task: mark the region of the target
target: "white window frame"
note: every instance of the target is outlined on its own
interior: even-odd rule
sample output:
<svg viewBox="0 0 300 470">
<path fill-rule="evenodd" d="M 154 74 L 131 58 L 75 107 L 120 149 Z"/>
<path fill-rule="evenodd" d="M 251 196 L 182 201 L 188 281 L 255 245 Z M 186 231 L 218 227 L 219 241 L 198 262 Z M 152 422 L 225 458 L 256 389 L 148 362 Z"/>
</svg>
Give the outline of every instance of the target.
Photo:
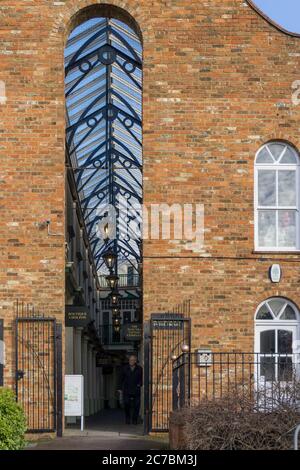
<svg viewBox="0 0 300 470">
<path fill-rule="evenodd" d="M 260 335 L 262 331 L 268 331 L 272 330 L 276 331 L 275 335 L 276 347 L 278 351 L 278 330 L 282 329 L 285 330 L 295 332 L 292 353 L 287 355 L 292 357 L 296 354 L 299 354 L 297 343 L 300 339 L 300 315 L 298 307 L 291 301 L 282 297 L 271 297 L 260 303 L 256 310 L 254 318 L 255 319 L 254 346 L 254 354 L 258 356 L 255 362 L 255 374 L 256 380 L 259 376 L 260 358 L 261 355 L 266 357 L 270 354 L 261 353 L 260 348 Z M 256 318 L 259 311 L 262 306 L 275 299 L 279 299 L 284 301 L 283 305 L 278 316 L 271 319 L 265 319 L 259 320 Z M 297 318 L 291 320 L 278 318 L 287 306 L 288 304 L 294 311 Z M 274 352 L 275 363 L 280 354 Z M 269 305 L 268 309 L 272 311 L 271 307 Z M 277 376 L 278 369 L 275 370 Z M 297 369 L 297 375 L 299 372 L 298 367 Z"/>
<path fill-rule="evenodd" d="M 299 156 L 294 147 L 287 143 L 280 141 L 271 141 L 261 147 L 256 153 L 254 167 L 254 211 L 255 251 L 268 252 L 300 252 L 300 219 L 299 215 L 300 203 L 300 191 L 299 187 L 300 175 L 300 163 Z M 278 206 L 278 170 L 296 170 L 296 206 Z M 288 210 L 295 211 L 296 223 L 296 247 L 288 247 L 278 246 L 278 212 L 281 210 Z M 258 170 L 272 170 L 276 172 L 276 206 L 258 206 Z M 263 210 L 276 211 L 276 240 L 277 246 L 259 246 L 259 238 L 258 213 Z M 294 164 L 276 163 L 257 163 L 257 157 L 264 148 L 272 144 L 280 144 L 290 148 L 293 152 L 298 162 Z"/>
<path fill-rule="evenodd" d="M 255 315 L 255 326 L 258 325 L 269 326 L 272 330 L 272 325 L 277 326 L 291 325 L 295 325 L 298 327 L 297 334 L 297 339 L 300 339 L 300 315 L 299 310 L 295 304 L 291 301 L 283 297 L 271 297 L 267 299 L 260 303 L 256 310 Z M 296 315 L 296 319 L 282 319 L 275 317 L 272 319 L 258 319 L 256 318 L 259 311 L 263 305 L 267 304 L 269 310 L 273 310 L 268 304 L 271 300 L 278 300 L 276 299 L 284 301 L 283 306 L 280 311 L 278 317 L 283 312 L 287 305 L 288 305 L 294 310 Z M 255 339 L 255 347 L 259 344 L 257 342 Z M 255 352 L 261 352 L 256 350 L 256 347 L 255 348 Z"/>
<path fill-rule="evenodd" d="M 281 297 L 271 297 L 261 302 L 257 309 L 255 313 L 255 328 L 254 349 L 255 353 L 260 354 L 260 333 L 262 329 L 267 330 L 277 329 L 287 327 L 296 327 L 296 336 L 295 340 L 300 341 L 300 317 L 299 310 L 295 304 L 291 301 L 285 298 Z M 290 319 L 292 320 L 285 319 L 281 319 L 277 317 L 270 319 L 262 319 L 260 320 L 256 318 L 259 311 L 262 306 L 275 299 L 279 299 L 284 301 L 283 307 L 280 309 L 280 315 L 288 305 L 294 310 L 296 315 L 296 319 Z M 272 310 L 271 307 L 268 308 Z"/>
</svg>

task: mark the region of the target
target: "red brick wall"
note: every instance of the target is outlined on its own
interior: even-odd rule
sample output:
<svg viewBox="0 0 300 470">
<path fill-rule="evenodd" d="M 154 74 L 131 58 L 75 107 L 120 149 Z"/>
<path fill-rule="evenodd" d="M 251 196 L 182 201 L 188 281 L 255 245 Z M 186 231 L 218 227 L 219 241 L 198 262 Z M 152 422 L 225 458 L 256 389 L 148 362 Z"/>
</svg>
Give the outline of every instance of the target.
<svg viewBox="0 0 300 470">
<path fill-rule="evenodd" d="M 299 255 L 254 253 L 253 179 L 254 157 L 261 145 L 272 139 L 285 139 L 299 147 L 299 108 L 291 103 L 292 84 L 298 77 L 300 45 L 299 39 L 284 34 L 265 21 L 243 1 L 211 1 L 197 6 L 192 3 L 179 20 L 175 13 L 167 22 L 163 14 L 157 21 L 153 33 L 159 46 L 159 60 L 148 66 L 147 36 L 145 40 L 145 60 L 144 85 L 145 99 L 144 120 L 145 198 L 147 202 L 199 202 L 205 205 L 205 246 L 207 258 L 195 253 L 189 253 L 181 243 L 155 241 L 146 243 L 144 250 L 144 303 L 146 316 L 156 310 L 166 310 L 185 298 L 191 298 L 193 333 L 193 347 L 209 347 L 215 350 L 253 350 L 254 314 L 259 303 L 270 296 L 286 296 L 299 305 Z M 269 265 L 279 261 L 283 271 L 281 284 L 272 284 L 268 277 Z M 149 100 L 148 86 L 154 98 Z"/>
<path fill-rule="evenodd" d="M 271 285 L 266 274 L 271 261 L 257 261 L 262 255 L 253 254 L 253 161 L 256 150 L 265 142 L 274 138 L 286 139 L 299 146 L 298 120 L 300 111 L 291 104 L 291 83 L 298 78 L 299 62 L 299 40 L 283 34 L 270 25 L 241 0 L 186 1 L 113 0 L 109 3 L 128 11 L 135 19 L 142 30 L 144 45 L 144 202 L 187 203 L 196 202 L 205 204 L 206 254 L 210 259 L 188 252 L 181 244 L 164 241 L 146 242 L 144 248 L 144 304 L 146 318 L 152 312 L 172 306 L 183 298 L 191 297 L 195 346 L 207 345 L 216 340 L 231 348 L 242 342 L 247 347 L 252 345 L 253 317 L 257 304 L 269 295 L 285 295 L 300 304 L 296 286 L 299 281 L 299 263 L 289 263 L 290 255 L 282 255 L 283 279 L 279 285 Z M 50 218 L 52 232 L 62 234 L 64 230 L 64 92 L 63 47 L 71 27 L 95 12 L 95 8 L 82 14 L 75 14 L 81 9 L 97 2 L 82 0 L 51 1 L 47 0 L 7 0 L 0 5 L 0 79 L 6 82 L 7 103 L 0 106 L 1 133 L 0 141 L 0 317 L 5 318 L 6 338 L 10 335 L 14 299 L 21 298 L 42 306 L 63 321 L 64 315 L 64 236 L 48 237 L 45 231 L 36 229 L 35 223 Z M 6 381 L 11 380 L 11 343 L 8 342 Z"/>
</svg>

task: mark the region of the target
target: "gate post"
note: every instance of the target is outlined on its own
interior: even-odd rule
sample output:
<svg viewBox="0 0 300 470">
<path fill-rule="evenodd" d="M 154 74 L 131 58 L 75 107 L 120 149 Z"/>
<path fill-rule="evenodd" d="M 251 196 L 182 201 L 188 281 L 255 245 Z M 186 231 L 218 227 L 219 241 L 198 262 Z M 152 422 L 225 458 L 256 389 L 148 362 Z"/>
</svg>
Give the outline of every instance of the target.
<svg viewBox="0 0 300 470">
<path fill-rule="evenodd" d="M 55 337 L 56 343 L 55 347 L 56 353 L 56 394 L 56 423 L 57 437 L 62 437 L 63 431 L 63 400 L 62 402 L 63 394 L 63 388 L 62 365 L 62 326 L 60 323 L 56 323 L 56 330 Z"/>
<path fill-rule="evenodd" d="M 174 411 L 178 410 L 178 388 L 179 384 L 178 375 L 178 366 L 175 360 L 172 365 L 172 411 Z"/>
<path fill-rule="evenodd" d="M 151 387 L 150 378 L 150 343 L 151 339 L 150 334 L 150 322 L 146 322 L 144 325 L 144 434 L 148 434 L 150 431 L 150 421 L 151 417 L 150 415 L 151 411 L 150 406 L 150 385 Z"/>
<path fill-rule="evenodd" d="M 3 319 L 0 319 L 0 361 L 0 386 L 3 386 L 4 382 L 3 374 L 4 372 L 4 353 L 5 355 L 4 344 L 3 340 L 4 338 L 4 330 Z"/>
</svg>

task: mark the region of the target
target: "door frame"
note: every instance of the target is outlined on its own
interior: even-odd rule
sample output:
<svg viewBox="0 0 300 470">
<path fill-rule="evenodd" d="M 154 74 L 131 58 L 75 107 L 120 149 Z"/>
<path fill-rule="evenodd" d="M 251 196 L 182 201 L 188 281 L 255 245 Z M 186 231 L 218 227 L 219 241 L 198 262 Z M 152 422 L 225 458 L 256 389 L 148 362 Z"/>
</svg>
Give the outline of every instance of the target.
<svg viewBox="0 0 300 470">
<path fill-rule="evenodd" d="M 262 331 L 274 330 L 277 331 L 281 329 L 291 331 L 293 332 L 292 354 L 286 354 L 294 359 L 292 359 L 293 365 L 298 363 L 296 353 L 299 357 L 300 353 L 297 349 L 297 343 L 300 339 L 300 318 L 298 306 L 288 299 L 279 296 L 275 296 L 267 299 L 260 303 L 255 313 L 254 330 L 254 339 L 255 381 L 255 389 L 258 390 L 262 385 L 266 390 L 270 389 L 270 393 L 272 396 L 274 384 L 278 381 L 278 358 L 280 354 L 278 351 L 278 338 L 276 333 L 275 342 L 275 350 L 274 354 L 275 358 L 275 380 L 262 380 L 260 376 L 261 358 L 265 354 L 260 351 L 260 335 Z M 292 307 L 296 315 L 296 319 L 288 320 L 277 318 L 266 320 L 265 319 L 259 320 L 256 319 L 257 314 L 262 306 L 267 302 L 278 297 L 283 300 Z M 296 365 L 296 375 L 299 376 L 299 365 Z M 265 357 L 272 356 L 266 353 Z M 284 382 L 281 382 L 284 386 Z"/>
</svg>

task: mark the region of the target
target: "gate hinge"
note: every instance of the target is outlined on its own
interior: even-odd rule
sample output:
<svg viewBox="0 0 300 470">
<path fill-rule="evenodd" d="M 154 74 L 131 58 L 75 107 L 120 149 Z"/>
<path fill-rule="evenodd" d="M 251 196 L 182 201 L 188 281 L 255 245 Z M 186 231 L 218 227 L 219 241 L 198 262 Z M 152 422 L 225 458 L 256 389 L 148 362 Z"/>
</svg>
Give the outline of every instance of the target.
<svg viewBox="0 0 300 470">
<path fill-rule="evenodd" d="M 17 370 L 16 373 L 16 380 L 19 380 L 24 378 L 24 371 L 20 370 Z"/>
</svg>

